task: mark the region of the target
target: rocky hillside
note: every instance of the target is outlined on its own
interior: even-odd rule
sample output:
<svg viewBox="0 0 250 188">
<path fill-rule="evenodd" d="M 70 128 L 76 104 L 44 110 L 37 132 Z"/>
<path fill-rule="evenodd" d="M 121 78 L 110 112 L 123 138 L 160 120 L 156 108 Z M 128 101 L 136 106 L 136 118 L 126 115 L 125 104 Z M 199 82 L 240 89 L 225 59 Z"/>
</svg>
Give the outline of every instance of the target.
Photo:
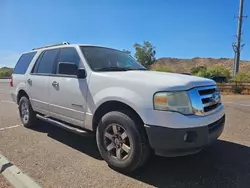
<svg viewBox="0 0 250 188">
<path fill-rule="evenodd" d="M 153 67 L 161 65 L 165 65 L 171 68 L 174 72 L 183 73 L 190 73 L 190 71 L 192 67 L 203 66 L 212 66 L 218 64 L 219 64 L 227 68 L 232 71 L 233 69 L 234 61 L 233 59 L 225 58 L 216 59 L 212 58 L 201 58 L 197 57 L 192 59 L 188 59 L 168 58 L 162 58 L 158 59 L 156 63 L 153 66 Z M 240 71 L 245 72 L 250 72 L 250 61 L 241 61 L 240 64 Z"/>
</svg>

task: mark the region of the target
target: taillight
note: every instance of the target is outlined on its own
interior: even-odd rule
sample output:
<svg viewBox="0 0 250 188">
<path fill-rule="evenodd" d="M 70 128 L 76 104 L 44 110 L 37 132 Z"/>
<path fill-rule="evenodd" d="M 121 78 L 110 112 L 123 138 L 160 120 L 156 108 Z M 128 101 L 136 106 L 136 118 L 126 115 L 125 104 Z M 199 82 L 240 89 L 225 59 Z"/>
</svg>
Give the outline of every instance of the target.
<svg viewBox="0 0 250 188">
<path fill-rule="evenodd" d="M 13 78 L 11 74 L 10 79 L 10 87 L 13 87 Z"/>
</svg>

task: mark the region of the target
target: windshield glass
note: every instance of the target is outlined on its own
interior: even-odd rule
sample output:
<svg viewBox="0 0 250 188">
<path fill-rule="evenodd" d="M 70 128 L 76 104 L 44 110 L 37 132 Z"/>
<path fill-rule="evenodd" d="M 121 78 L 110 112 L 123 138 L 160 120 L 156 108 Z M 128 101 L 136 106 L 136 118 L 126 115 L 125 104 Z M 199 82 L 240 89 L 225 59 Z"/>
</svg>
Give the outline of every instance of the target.
<svg viewBox="0 0 250 188">
<path fill-rule="evenodd" d="M 147 70 L 133 58 L 128 54 L 124 52 L 112 49 L 102 47 L 88 46 L 82 46 L 81 49 L 90 67 L 93 71 L 118 71 L 139 70 Z"/>
</svg>

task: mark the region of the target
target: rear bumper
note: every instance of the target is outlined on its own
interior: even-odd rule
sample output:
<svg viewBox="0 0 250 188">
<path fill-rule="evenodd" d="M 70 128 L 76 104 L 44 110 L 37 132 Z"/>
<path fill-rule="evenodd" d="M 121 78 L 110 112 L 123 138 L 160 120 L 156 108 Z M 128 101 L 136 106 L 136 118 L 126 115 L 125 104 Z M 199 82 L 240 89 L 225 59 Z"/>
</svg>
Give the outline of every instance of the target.
<svg viewBox="0 0 250 188">
<path fill-rule="evenodd" d="M 178 129 L 156 126 L 150 126 L 146 125 L 146 130 L 151 147 L 154 149 L 157 155 L 166 156 L 178 156 L 191 154 L 197 152 L 214 141 L 220 136 L 223 131 L 225 122 L 225 114 L 223 117 L 213 123 L 199 127 L 191 128 L 186 128 Z"/>
</svg>

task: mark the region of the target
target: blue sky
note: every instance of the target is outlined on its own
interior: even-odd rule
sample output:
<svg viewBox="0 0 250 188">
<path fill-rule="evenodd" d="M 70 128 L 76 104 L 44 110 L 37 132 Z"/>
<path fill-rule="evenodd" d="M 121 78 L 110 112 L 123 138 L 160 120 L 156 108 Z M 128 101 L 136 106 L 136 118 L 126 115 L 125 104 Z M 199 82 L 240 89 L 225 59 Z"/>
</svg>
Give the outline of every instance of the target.
<svg viewBox="0 0 250 188">
<path fill-rule="evenodd" d="M 102 45 L 120 49 L 127 49 L 133 52 L 133 44 L 136 42 L 141 43 L 146 39 L 156 46 L 157 58 L 164 57 L 189 58 L 198 57 L 212 57 L 216 58 L 225 57 L 233 58 L 232 42 L 234 42 L 237 28 L 237 21 L 234 17 L 238 12 L 239 0 L 125 0 L 42 0 L 38 1 L 26 0 L 0 0 L 0 65 L 14 66 L 16 60 L 23 51 L 27 51 L 38 46 L 66 41 L 73 43 L 85 43 Z M 243 41 L 246 44 L 242 52 L 242 59 L 250 60 L 250 18 L 244 21 L 243 30 Z M 250 1 L 245 0 L 245 6 L 244 13 L 250 15 Z"/>
</svg>

